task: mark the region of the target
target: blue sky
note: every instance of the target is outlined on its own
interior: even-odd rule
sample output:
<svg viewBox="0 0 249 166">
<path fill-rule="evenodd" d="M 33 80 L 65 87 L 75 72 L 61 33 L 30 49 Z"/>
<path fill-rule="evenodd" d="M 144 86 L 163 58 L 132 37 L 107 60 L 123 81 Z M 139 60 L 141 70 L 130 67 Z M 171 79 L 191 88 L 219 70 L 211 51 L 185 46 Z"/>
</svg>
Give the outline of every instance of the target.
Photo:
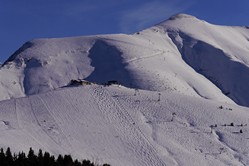
<svg viewBox="0 0 249 166">
<path fill-rule="evenodd" d="M 0 61 L 3 62 L 26 41 L 36 38 L 46 38 L 63 37 L 89 35 L 99 34 L 120 33 L 131 33 L 148 27 L 158 23 L 177 13 L 185 13 L 190 14 L 214 24 L 229 25 L 249 25 L 249 0 L 0 0 Z"/>
</svg>

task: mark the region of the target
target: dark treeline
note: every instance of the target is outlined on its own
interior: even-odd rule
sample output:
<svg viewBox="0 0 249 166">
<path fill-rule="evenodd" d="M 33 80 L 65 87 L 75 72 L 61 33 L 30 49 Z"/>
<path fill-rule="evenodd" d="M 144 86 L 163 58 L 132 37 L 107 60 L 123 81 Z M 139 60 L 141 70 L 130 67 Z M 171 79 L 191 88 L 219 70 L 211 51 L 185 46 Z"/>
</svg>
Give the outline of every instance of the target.
<svg viewBox="0 0 249 166">
<path fill-rule="evenodd" d="M 43 153 L 41 149 L 39 150 L 38 155 L 35 154 L 33 149 L 31 147 L 27 155 L 23 152 L 19 152 L 18 154 L 12 154 L 12 153 L 9 147 L 4 153 L 3 147 L 2 149 L 1 147 L 0 154 L 0 166 L 98 166 L 92 162 L 88 160 L 79 161 L 77 160 L 73 160 L 71 156 L 72 155 L 63 155 L 65 156 L 59 155 L 56 160 L 56 158 L 52 155 L 51 155 L 47 152 Z M 103 164 L 103 166 L 111 166 L 108 164 Z"/>
</svg>

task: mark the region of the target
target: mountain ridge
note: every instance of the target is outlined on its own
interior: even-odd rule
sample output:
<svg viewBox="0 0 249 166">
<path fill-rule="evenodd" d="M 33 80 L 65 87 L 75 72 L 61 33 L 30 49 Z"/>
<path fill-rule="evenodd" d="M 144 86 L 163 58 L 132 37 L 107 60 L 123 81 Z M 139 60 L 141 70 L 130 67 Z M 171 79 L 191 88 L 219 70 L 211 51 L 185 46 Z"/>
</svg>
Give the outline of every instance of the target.
<svg viewBox="0 0 249 166">
<path fill-rule="evenodd" d="M 36 39 L 28 42 L 22 47 L 6 61 L 1 69 L 6 71 L 15 70 L 12 72 L 20 73 L 16 76 L 18 80 L 14 80 L 20 87 L 15 86 L 15 91 L 1 92 L 5 99 L 22 96 L 30 95 L 48 91 L 65 86 L 73 79 L 84 79 L 101 84 L 105 83 L 109 80 L 117 80 L 126 86 L 140 89 L 162 91 L 175 91 L 192 96 L 197 96 L 220 101 L 231 102 L 230 98 L 240 105 L 248 106 L 247 96 L 244 91 L 249 91 L 246 87 L 246 83 L 236 82 L 236 73 L 231 69 L 225 67 L 217 68 L 211 72 L 205 72 L 209 67 L 222 66 L 225 60 L 224 66 L 233 66 L 230 68 L 236 68 L 237 63 L 231 63 L 236 60 L 240 64 L 237 68 L 242 68 L 243 73 L 243 79 L 249 82 L 246 76 L 249 59 L 246 55 L 249 49 L 248 41 L 249 37 L 249 31 L 245 28 L 221 26 L 213 25 L 186 14 L 177 14 L 165 21 L 145 30 L 129 35 L 122 34 L 110 35 L 103 35 L 80 37 L 45 39 Z M 216 76 L 216 73 L 223 73 L 227 71 L 234 74 L 228 74 Z M 242 87 L 244 90 L 239 92 L 234 86 Z M 204 52 L 211 51 L 208 55 L 199 56 Z M 232 83 L 226 84 L 232 77 Z M 5 86 L 9 87 L 8 83 L 1 83 Z M 208 57 L 215 53 L 218 56 Z M 232 41 L 228 34 L 234 39 L 238 39 Z M 104 54 L 98 56 L 101 52 Z"/>
<path fill-rule="evenodd" d="M 248 41 L 249 33 L 245 28 L 218 26 L 185 15 L 173 17 L 178 17 L 133 34 L 121 34 L 45 39 L 35 39 L 27 43 L 8 59 L 0 69 L 0 143 L 3 148 L 9 147 L 15 152 L 23 151 L 27 153 L 30 147 L 36 151 L 41 149 L 55 156 L 69 154 L 74 158 L 81 159 L 89 159 L 98 163 L 107 163 L 113 165 L 128 166 L 144 166 L 185 165 L 189 166 L 212 165 L 222 166 L 233 165 L 240 166 L 249 165 L 248 139 L 249 135 L 249 111 L 247 98 L 248 84 Z"/>
</svg>

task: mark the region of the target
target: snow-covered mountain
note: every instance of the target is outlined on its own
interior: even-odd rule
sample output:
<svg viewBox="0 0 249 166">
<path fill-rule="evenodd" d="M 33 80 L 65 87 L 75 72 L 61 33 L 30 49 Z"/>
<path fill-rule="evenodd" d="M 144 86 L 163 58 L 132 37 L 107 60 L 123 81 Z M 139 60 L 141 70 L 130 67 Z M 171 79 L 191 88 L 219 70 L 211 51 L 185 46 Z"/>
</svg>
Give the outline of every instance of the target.
<svg viewBox="0 0 249 166">
<path fill-rule="evenodd" d="M 4 147 L 11 146 L 15 151 L 26 150 L 31 146 L 35 148 L 41 148 L 54 154 L 65 153 L 70 153 L 79 158 L 86 157 L 116 165 L 242 165 L 249 165 L 247 143 L 249 135 L 247 125 L 249 112 L 247 108 L 236 105 L 249 106 L 249 80 L 247 76 L 249 72 L 249 27 L 231 27 L 214 25 L 185 14 L 178 14 L 152 27 L 130 35 L 124 34 L 88 36 L 79 37 L 46 39 L 37 39 L 27 42 L 8 59 L 0 69 L 0 100 L 5 100 L 0 102 L 0 129 L 3 133 L 0 137 L 0 144 Z M 97 84 L 75 87 L 69 86 L 70 82 L 78 79 L 83 79 Z M 112 80 L 120 82 L 122 86 L 113 86 L 107 87 L 100 85 Z"/>
<path fill-rule="evenodd" d="M 2 99 L 7 99 L 13 97 L 18 97 L 45 92 L 65 86 L 73 79 L 84 79 L 98 83 L 104 83 L 110 80 L 117 80 L 126 86 L 148 90 L 167 91 L 175 91 L 186 95 L 202 97 L 219 101 L 235 102 L 241 105 L 248 106 L 249 104 L 248 72 L 249 30 L 247 27 L 230 27 L 213 25 L 189 15 L 183 14 L 179 14 L 157 25 L 143 31 L 130 35 L 123 34 L 51 39 L 38 39 L 27 42 L 15 53 L 6 61 L 0 71 L 0 79 L 1 85 L 0 90 Z"/>
</svg>

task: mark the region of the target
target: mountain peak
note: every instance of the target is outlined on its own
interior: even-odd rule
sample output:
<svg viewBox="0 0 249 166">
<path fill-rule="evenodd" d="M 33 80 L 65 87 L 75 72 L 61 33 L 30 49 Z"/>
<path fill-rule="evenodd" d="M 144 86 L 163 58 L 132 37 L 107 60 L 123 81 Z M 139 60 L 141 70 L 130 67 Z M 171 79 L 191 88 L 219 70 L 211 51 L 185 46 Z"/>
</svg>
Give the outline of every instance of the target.
<svg viewBox="0 0 249 166">
<path fill-rule="evenodd" d="M 203 22 L 203 20 L 200 20 L 196 17 L 188 14 L 180 13 L 175 15 L 174 15 L 170 17 L 166 20 L 161 22 L 158 24 L 156 25 L 162 26 L 169 25 L 167 24 L 172 25 L 172 22 L 174 22 L 188 24 L 192 24 L 189 22 Z"/>
<path fill-rule="evenodd" d="M 183 19 L 198 19 L 196 17 L 188 14 L 183 13 L 179 13 L 179 14 L 174 15 L 169 18 L 169 20 Z"/>
</svg>

